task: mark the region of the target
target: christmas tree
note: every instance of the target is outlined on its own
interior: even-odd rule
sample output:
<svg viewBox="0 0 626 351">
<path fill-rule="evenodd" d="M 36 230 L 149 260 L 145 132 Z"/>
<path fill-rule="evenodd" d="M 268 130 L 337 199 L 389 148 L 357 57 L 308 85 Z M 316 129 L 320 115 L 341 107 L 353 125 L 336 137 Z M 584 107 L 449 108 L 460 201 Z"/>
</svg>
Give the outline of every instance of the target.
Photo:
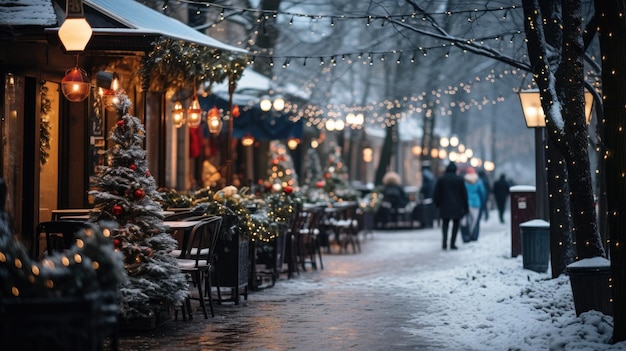
<svg viewBox="0 0 626 351">
<path fill-rule="evenodd" d="M 325 180 L 324 189 L 333 200 L 356 200 L 358 197 L 358 191 L 351 186 L 349 182 L 349 177 L 348 170 L 341 155 L 341 147 L 335 145 L 328 158 L 328 165 L 324 175 Z"/>
<path fill-rule="evenodd" d="M 317 149 L 313 148 L 308 148 L 304 161 L 304 171 L 305 175 L 303 183 L 310 186 L 315 184 L 319 181 L 323 179 L 323 173 L 321 163 Z"/>
<path fill-rule="evenodd" d="M 291 189 L 298 186 L 297 174 L 295 170 L 293 161 L 288 153 L 285 145 L 279 142 L 273 141 L 270 146 L 270 152 L 269 183 L 272 187 L 274 191 L 276 191 L 284 188 Z"/>
<path fill-rule="evenodd" d="M 163 223 L 162 208 L 158 202 L 159 196 L 156 183 L 149 170 L 145 151 L 142 146 L 145 136 L 145 130 L 139 119 L 129 114 L 132 104 L 124 92 L 120 91 L 116 94 L 118 101 L 115 106 L 118 118 L 116 125 L 111 129 L 109 139 L 111 144 L 107 152 L 107 164 L 96 178 L 96 190 L 89 192 L 94 198 L 94 209 L 91 216 L 91 222 L 114 221 L 119 225 L 112 232 L 113 246 L 123 254 L 125 267 L 129 280 L 121 288 L 122 299 L 120 309 L 123 317 L 128 318 L 138 317 L 147 318 L 153 317 L 158 306 L 175 306 L 181 304 L 188 293 L 188 283 L 170 253 L 178 244 L 167 231 Z"/>
</svg>

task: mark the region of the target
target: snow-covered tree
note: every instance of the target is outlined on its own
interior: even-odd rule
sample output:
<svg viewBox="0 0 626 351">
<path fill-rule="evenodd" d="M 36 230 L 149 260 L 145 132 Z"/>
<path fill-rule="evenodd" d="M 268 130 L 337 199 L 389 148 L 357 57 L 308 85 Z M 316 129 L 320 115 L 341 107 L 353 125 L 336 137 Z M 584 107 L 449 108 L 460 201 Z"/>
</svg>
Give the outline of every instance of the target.
<svg viewBox="0 0 626 351">
<path fill-rule="evenodd" d="M 156 183 L 149 170 L 145 151 L 142 146 L 145 136 L 144 127 L 138 118 L 130 115 L 132 104 L 125 92 L 121 91 L 116 94 L 119 102 L 115 105 L 118 118 L 116 125 L 110 131 L 110 147 L 107 153 L 107 164 L 95 181 L 97 190 L 89 192 L 94 198 L 94 210 L 91 216 L 91 222 L 114 221 L 119 224 L 111 235 L 115 248 L 123 254 L 126 271 L 129 277 L 128 282 L 121 287 L 121 312 L 124 317 L 152 317 L 159 305 L 174 306 L 181 303 L 188 294 L 187 282 L 170 253 L 178 244 L 167 231 L 163 224 L 162 207 L 155 200 L 158 196 Z"/>
<path fill-rule="evenodd" d="M 271 143 L 270 148 L 270 163 L 268 172 L 269 174 L 269 184 L 282 188 L 288 187 L 297 187 L 298 183 L 297 174 L 295 170 L 293 161 L 288 153 L 285 145 L 276 141 Z"/>
</svg>

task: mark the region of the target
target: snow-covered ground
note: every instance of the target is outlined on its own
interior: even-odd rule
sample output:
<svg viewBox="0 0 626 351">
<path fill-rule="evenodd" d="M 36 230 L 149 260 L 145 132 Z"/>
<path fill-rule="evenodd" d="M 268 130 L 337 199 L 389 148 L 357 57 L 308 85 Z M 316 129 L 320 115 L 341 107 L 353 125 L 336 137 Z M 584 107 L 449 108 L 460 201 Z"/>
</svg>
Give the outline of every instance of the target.
<svg viewBox="0 0 626 351">
<path fill-rule="evenodd" d="M 511 351 L 562 350 L 626 350 L 626 342 L 610 345 L 614 318 L 596 311 L 589 311 L 576 317 L 569 277 L 564 275 L 552 280 L 550 271 L 539 273 L 523 268 L 523 256 L 511 257 L 511 231 L 509 223 L 500 224 L 494 211 L 488 222 L 481 223 L 481 233 L 478 242 L 463 244 L 459 237 L 457 243 L 459 251 L 441 250 L 441 233 L 439 227 L 405 233 L 375 232 L 371 238 L 364 241 L 364 251 L 357 256 L 333 257 L 322 274 L 327 275 L 318 281 L 352 290 L 358 287 L 376 289 L 381 286 L 393 286 L 399 297 L 419 295 L 421 301 L 428 300 L 428 305 L 418 311 L 407 312 L 414 317 L 402 326 L 404 332 L 417 337 L 427 337 L 436 345 L 446 345 L 444 350 L 507 350 Z M 316 286 L 305 278 L 279 283 L 286 293 L 293 294 L 298 290 L 308 291 Z M 360 270 L 352 260 L 362 254 L 366 259 L 359 259 L 360 265 L 372 263 L 370 267 Z M 342 276 L 332 272 L 333 264 L 346 271 Z M 350 276 L 378 270 L 364 278 Z M 408 311 L 415 306 L 407 306 Z"/>
<path fill-rule="evenodd" d="M 437 306 L 424 322 L 432 333 L 448 340 L 451 349 L 467 348 L 489 350 L 626 350 L 626 342 L 609 345 L 613 328 L 613 318 L 596 311 L 585 312 L 576 318 L 569 277 L 564 275 L 552 280 L 549 272 L 541 273 L 523 269 L 523 256 L 511 258 L 511 240 L 509 224 L 501 225 L 492 215 L 489 222 L 484 223 L 478 243 L 462 244 L 461 253 L 466 264 L 449 269 L 424 272 L 421 277 L 427 281 L 422 286 L 431 287 L 429 292 L 433 302 Z M 450 285 L 449 289 L 441 288 Z"/>
</svg>

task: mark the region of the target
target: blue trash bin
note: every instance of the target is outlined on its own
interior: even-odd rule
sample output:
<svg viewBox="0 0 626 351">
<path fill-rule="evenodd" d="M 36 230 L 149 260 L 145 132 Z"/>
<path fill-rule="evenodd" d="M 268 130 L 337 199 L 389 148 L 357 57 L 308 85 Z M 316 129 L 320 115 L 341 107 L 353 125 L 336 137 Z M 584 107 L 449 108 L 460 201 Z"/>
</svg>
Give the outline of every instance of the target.
<svg viewBox="0 0 626 351">
<path fill-rule="evenodd" d="M 520 224 L 520 229 L 522 244 L 523 268 L 526 269 L 532 270 L 539 273 L 545 273 L 548 269 L 550 253 L 550 224 L 544 220 L 539 219 L 535 219 Z"/>
</svg>

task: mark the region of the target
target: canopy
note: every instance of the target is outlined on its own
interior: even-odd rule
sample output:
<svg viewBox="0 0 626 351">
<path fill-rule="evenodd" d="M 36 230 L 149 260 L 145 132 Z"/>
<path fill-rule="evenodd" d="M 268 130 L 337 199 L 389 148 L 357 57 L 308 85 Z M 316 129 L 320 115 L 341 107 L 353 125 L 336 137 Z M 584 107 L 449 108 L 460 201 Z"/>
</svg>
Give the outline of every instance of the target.
<svg viewBox="0 0 626 351">
<path fill-rule="evenodd" d="M 251 135 L 258 140 L 282 140 L 292 138 L 302 138 L 302 120 L 292 121 L 289 114 L 273 112 L 265 112 L 261 111 L 257 104 L 254 106 L 240 106 L 240 117 L 233 119 L 233 138 L 241 138 L 247 135 Z M 205 97 L 199 96 L 198 98 L 203 111 L 207 111 L 215 106 L 224 111 L 229 111 L 229 102 L 215 94 L 212 94 Z M 225 122 L 223 128 L 228 128 Z"/>
</svg>

